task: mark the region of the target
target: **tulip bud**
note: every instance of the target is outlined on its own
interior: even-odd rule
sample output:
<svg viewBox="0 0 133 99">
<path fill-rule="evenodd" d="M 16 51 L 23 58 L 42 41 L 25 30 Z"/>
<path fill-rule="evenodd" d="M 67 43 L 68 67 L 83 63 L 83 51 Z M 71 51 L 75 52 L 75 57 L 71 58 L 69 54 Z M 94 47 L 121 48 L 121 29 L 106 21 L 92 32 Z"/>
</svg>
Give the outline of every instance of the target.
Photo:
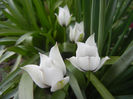
<svg viewBox="0 0 133 99">
<path fill-rule="evenodd" d="M 59 14 L 57 14 L 59 15 L 55 14 L 57 17 L 57 19 L 60 25 L 62 26 L 66 26 L 70 23 L 71 19 L 72 14 L 71 16 L 68 8 L 67 5 L 63 8 L 61 7 L 59 7 Z"/>
<path fill-rule="evenodd" d="M 79 41 L 82 41 L 84 37 L 84 27 L 83 22 L 79 22 L 81 23 L 76 23 L 74 27 L 70 26 L 70 31 L 69 36 L 70 40 L 75 42 L 75 43 Z"/>
</svg>

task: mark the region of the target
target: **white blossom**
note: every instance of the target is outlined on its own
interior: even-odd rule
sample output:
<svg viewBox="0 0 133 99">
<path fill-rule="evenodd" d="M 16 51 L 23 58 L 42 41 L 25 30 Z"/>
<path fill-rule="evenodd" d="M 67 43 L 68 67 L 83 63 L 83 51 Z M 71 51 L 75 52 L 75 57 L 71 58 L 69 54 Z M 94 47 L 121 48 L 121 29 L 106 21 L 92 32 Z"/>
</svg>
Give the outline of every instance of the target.
<svg viewBox="0 0 133 99">
<path fill-rule="evenodd" d="M 34 64 L 24 66 L 23 68 L 22 66 L 22 69 L 28 72 L 28 73 L 31 77 L 34 82 L 41 88 L 46 88 L 51 86 L 51 92 L 53 92 L 62 88 L 68 83 L 69 79 L 69 77 L 64 77 L 66 73 L 66 68 L 63 60 L 60 54 L 57 44 L 55 46 L 51 48 L 49 55 L 49 56 L 44 55 L 46 54 L 41 54 L 40 52 L 40 63 L 39 67 L 38 65 L 32 65 Z"/>
<path fill-rule="evenodd" d="M 79 42 L 77 42 L 77 44 L 76 57 L 74 56 L 68 59 L 73 65 L 74 66 L 78 69 L 82 71 L 95 71 L 95 72 L 100 69 L 105 62 L 105 61 L 109 59 L 109 57 L 107 56 L 101 59 L 100 58 L 98 53 L 98 49 L 94 39 L 94 34 L 92 34 L 86 41 L 85 43 Z"/>
<path fill-rule="evenodd" d="M 70 31 L 69 36 L 70 40 L 75 42 L 75 43 L 79 41 L 82 41 L 84 37 L 84 26 L 83 22 L 77 23 L 76 21 L 76 25 L 75 23 L 74 27 L 70 26 Z"/>
<path fill-rule="evenodd" d="M 57 17 L 57 19 L 60 25 L 62 26 L 66 26 L 70 23 L 71 19 L 72 14 L 71 16 L 70 14 L 67 4 L 64 8 L 60 7 L 59 8 L 59 14 L 57 14 L 59 15 L 55 14 Z"/>
</svg>

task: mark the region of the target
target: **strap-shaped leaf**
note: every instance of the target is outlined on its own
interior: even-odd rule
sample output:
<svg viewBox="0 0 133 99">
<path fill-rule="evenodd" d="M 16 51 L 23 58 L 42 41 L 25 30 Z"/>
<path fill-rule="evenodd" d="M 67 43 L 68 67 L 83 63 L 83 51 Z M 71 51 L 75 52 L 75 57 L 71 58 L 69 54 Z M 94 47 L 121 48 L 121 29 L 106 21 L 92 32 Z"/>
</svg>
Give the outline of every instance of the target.
<svg viewBox="0 0 133 99">
<path fill-rule="evenodd" d="M 19 99 L 33 99 L 33 82 L 31 78 L 28 74 L 29 73 L 24 72 L 20 81 L 19 86 L 19 92 L 18 90 Z"/>
<path fill-rule="evenodd" d="M 133 60 L 133 46 L 129 48 L 119 59 L 119 60 L 114 63 L 111 68 L 108 69 L 108 70 L 103 77 L 103 79 L 102 80 L 108 85 L 112 83 L 119 75 L 123 73 L 123 71 L 127 69 L 129 65 Z"/>
<path fill-rule="evenodd" d="M 104 99 L 115 99 L 109 91 L 109 90 L 106 89 L 106 88 L 98 79 L 93 73 L 90 73 L 90 80 L 91 82 L 95 87 L 100 94 L 103 98 Z"/>
</svg>

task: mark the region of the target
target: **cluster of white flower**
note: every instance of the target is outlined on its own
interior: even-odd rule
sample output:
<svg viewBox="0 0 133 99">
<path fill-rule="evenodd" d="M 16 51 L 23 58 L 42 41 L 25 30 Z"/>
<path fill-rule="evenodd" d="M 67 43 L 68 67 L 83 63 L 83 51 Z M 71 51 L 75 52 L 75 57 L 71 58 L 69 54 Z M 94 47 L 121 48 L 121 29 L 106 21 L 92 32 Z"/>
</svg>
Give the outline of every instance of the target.
<svg viewBox="0 0 133 99">
<path fill-rule="evenodd" d="M 76 43 L 78 41 L 79 41 L 83 40 L 84 36 L 84 26 L 83 22 L 78 23 L 76 22 L 73 28 L 71 25 L 69 29 L 70 31 L 69 36 L 71 41 L 74 41 Z M 67 6 L 67 5 L 63 8 L 59 7 L 59 14 L 57 14 L 59 15 L 55 14 L 57 17 L 58 23 L 62 26 L 68 26 L 69 22 L 70 23 L 72 15 L 71 15 Z"/>
<path fill-rule="evenodd" d="M 49 57 L 45 55 L 40 53 L 40 64 L 39 66 L 31 64 L 32 65 L 27 65 L 21 68 L 24 70 L 28 72 L 32 79 L 38 86 L 42 88 L 46 88 L 51 86 L 51 92 L 53 92 L 62 88 L 69 82 L 69 76 L 66 76 L 65 78 L 66 72 L 66 67 L 64 62 L 59 51 L 57 44 L 54 44 L 56 45 L 52 47 L 49 54 Z M 76 43 L 77 43 L 76 57 L 74 56 L 68 59 L 73 65 L 74 66 L 81 71 L 85 72 L 86 71 L 95 71 L 99 70 L 104 63 L 105 61 L 109 59 L 107 56 L 104 58 L 100 59 L 98 52 L 98 49 L 96 43 L 95 44 L 94 34 L 93 34 L 87 39 L 85 43 L 79 42 L 84 36 L 84 27 L 83 22 L 79 23 L 76 23 L 74 27 L 71 27 L 70 25 L 70 32 L 69 37 L 70 35 L 70 40 L 75 42 Z M 69 10 L 67 6 L 66 6 L 63 8 L 59 7 L 59 13 L 58 17 L 56 14 L 59 23 L 62 27 L 64 25 L 66 26 L 68 25 L 71 19 L 71 16 Z"/>
</svg>

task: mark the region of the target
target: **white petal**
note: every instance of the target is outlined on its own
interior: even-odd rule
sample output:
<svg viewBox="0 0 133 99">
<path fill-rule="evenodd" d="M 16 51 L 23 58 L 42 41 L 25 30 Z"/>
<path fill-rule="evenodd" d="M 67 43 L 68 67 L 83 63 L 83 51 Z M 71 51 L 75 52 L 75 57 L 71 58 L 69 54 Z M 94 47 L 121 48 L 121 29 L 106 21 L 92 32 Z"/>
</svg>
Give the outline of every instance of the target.
<svg viewBox="0 0 133 99">
<path fill-rule="evenodd" d="M 27 65 L 23 67 L 21 67 L 21 68 L 26 71 L 27 71 L 30 76 L 35 83 L 41 88 L 46 88 L 49 86 L 45 85 L 44 79 L 44 75 L 43 77 L 42 70 L 41 72 L 39 66 L 35 65 Z"/>
<path fill-rule="evenodd" d="M 64 8 L 64 15 L 65 25 L 67 26 L 69 24 L 71 17 L 67 4 Z"/>
<path fill-rule="evenodd" d="M 68 59 L 73 65 L 74 66 L 81 71 L 84 71 L 82 72 L 87 71 L 89 70 L 89 57 L 72 57 Z"/>
<path fill-rule="evenodd" d="M 99 70 L 103 65 L 106 61 L 110 59 L 107 55 L 106 57 L 102 58 L 99 65 L 96 69 L 95 72 Z"/>
<path fill-rule="evenodd" d="M 93 71 L 99 66 L 100 62 L 100 57 L 98 56 L 94 57 L 90 57 L 90 61 L 89 70 L 92 71 Z"/>
<path fill-rule="evenodd" d="M 76 24 L 75 27 L 76 25 L 76 30 L 81 33 L 84 33 L 84 27 L 83 22 L 79 22 L 81 23 L 76 23 Z"/>
<path fill-rule="evenodd" d="M 95 39 L 95 34 L 93 34 L 90 36 L 89 37 L 86 41 L 85 43 L 91 46 L 96 46 Z"/>
<path fill-rule="evenodd" d="M 56 45 L 52 47 L 50 51 L 49 57 L 56 61 L 57 63 L 58 61 L 59 66 L 58 64 L 58 68 L 62 70 L 65 75 L 66 73 L 66 68 L 63 60 L 60 54 L 57 44 L 54 44 Z"/>
<path fill-rule="evenodd" d="M 74 36 L 75 32 L 74 30 L 76 30 L 71 26 L 70 25 L 69 31 L 69 35 L 70 41 L 74 41 L 75 37 L 75 34 Z"/>
<path fill-rule="evenodd" d="M 45 64 L 46 61 L 47 63 L 48 56 L 44 55 L 46 54 L 39 53 L 40 57 L 40 66 L 44 66 Z"/>
<path fill-rule="evenodd" d="M 75 42 L 82 40 L 84 37 L 84 29 L 83 22 L 79 23 L 76 23 L 75 26 Z"/>
<path fill-rule="evenodd" d="M 60 89 L 64 87 L 69 81 L 69 77 L 68 76 L 59 81 L 55 83 L 51 86 L 51 92 L 55 92 L 55 91 Z"/>
<path fill-rule="evenodd" d="M 96 56 L 97 51 L 97 47 L 95 46 L 90 46 L 84 43 L 78 42 L 77 43 L 77 47 L 78 45 L 76 52 L 76 57 L 80 57 L 89 56 Z"/>
<path fill-rule="evenodd" d="M 45 68 L 41 68 L 41 72 L 42 70 L 44 77 L 45 75 L 44 79 L 45 83 L 50 86 L 54 83 L 62 79 L 63 77 L 64 76 L 62 71 L 54 66 L 46 66 Z"/>
<path fill-rule="evenodd" d="M 60 25 L 63 26 L 65 23 L 64 10 L 63 8 L 59 7 L 59 14 L 57 18 Z"/>
</svg>

